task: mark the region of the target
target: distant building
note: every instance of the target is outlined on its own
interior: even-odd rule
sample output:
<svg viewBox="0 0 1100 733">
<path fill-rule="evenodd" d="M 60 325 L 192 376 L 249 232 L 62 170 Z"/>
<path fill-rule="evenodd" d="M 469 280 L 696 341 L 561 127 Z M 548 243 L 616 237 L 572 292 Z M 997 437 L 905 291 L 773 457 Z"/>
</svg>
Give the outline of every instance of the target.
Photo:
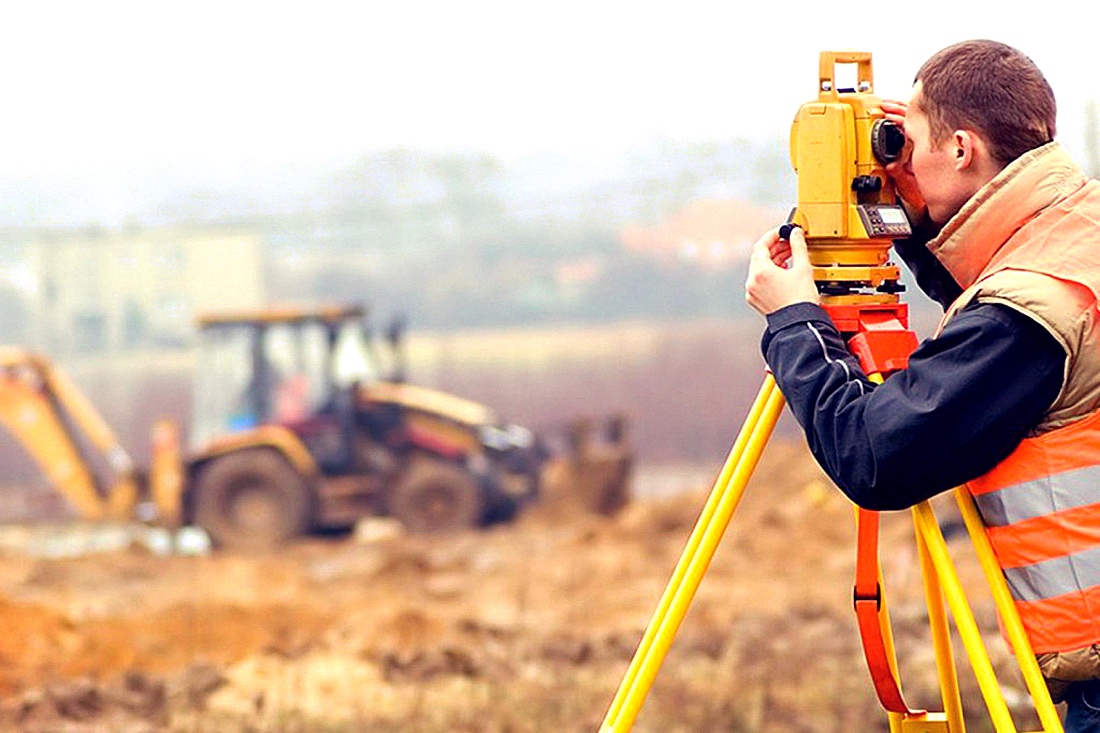
<svg viewBox="0 0 1100 733">
<path fill-rule="evenodd" d="M 195 314 L 208 310 L 262 307 L 265 300 L 262 239 L 257 233 L 241 229 L 128 229 L 54 232 L 34 235 L 24 245 L 24 257 L 34 282 L 30 304 L 31 342 L 53 354 L 111 352 L 138 348 L 182 346 L 193 340 Z"/>
<path fill-rule="evenodd" d="M 765 231 L 783 222 L 784 214 L 735 199 L 702 199 L 693 202 L 680 211 L 653 226 L 627 226 L 619 237 L 625 249 L 668 262 L 691 262 L 706 268 L 724 268 L 747 260 L 752 245 Z"/>
</svg>

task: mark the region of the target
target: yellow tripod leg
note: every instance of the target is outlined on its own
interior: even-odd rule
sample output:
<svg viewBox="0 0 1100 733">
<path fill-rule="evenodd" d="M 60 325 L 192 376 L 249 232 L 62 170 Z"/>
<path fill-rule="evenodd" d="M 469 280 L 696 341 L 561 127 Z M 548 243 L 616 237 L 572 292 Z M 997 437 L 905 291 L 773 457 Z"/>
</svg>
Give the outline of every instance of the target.
<svg viewBox="0 0 1100 733">
<path fill-rule="evenodd" d="M 965 733 L 965 725 L 961 697 L 951 641 L 943 590 L 926 543 L 921 533 L 917 530 L 916 539 L 929 618 L 929 622 L 945 718 L 951 733 Z"/>
<path fill-rule="evenodd" d="M 783 409 L 785 401 L 772 375 L 768 375 L 718 477 L 675 570 L 623 679 L 601 727 L 601 733 L 622 733 L 631 729 L 713 556 L 751 475 Z"/>
<path fill-rule="evenodd" d="M 999 566 L 971 495 L 963 487 L 955 490 L 956 499 L 975 548 L 978 559 L 988 583 L 1004 627 L 1043 729 L 1047 733 L 1063 733 L 1063 727 L 1046 685 L 1008 587 L 1004 575 Z"/>
<path fill-rule="evenodd" d="M 957 629 L 969 659 L 996 733 L 1014 733 L 1016 729 L 976 623 L 931 507 L 926 501 L 913 508 L 914 519 L 941 584 Z"/>
</svg>

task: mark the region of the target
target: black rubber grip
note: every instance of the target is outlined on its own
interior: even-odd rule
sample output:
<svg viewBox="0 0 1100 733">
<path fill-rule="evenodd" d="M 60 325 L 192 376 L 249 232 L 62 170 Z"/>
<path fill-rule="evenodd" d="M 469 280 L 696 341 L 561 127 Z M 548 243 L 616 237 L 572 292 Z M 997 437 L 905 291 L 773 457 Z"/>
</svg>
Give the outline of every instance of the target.
<svg viewBox="0 0 1100 733">
<path fill-rule="evenodd" d="M 779 227 L 779 236 L 781 240 L 789 241 L 792 231 L 796 228 L 801 228 L 799 225 L 791 223 L 785 223 Z"/>
</svg>

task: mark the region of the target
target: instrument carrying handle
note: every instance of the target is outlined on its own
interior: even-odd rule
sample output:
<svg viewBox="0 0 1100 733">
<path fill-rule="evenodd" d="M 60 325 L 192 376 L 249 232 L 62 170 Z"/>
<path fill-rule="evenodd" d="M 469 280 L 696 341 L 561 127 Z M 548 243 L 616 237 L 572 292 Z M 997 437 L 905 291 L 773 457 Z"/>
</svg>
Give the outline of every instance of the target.
<svg viewBox="0 0 1100 733">
<path fill-rule="evenodd" d="M 819 58 L 819 93 L 832 95 L 837 93 L 836 82 L 836 65 L 841 64 L 855 64 L 857 68 L 857 91 L 864 92 L 873 92 L 873 75 L 872 56 L 870 52 L 848 51 L 821 51 Z"/>
</svg>

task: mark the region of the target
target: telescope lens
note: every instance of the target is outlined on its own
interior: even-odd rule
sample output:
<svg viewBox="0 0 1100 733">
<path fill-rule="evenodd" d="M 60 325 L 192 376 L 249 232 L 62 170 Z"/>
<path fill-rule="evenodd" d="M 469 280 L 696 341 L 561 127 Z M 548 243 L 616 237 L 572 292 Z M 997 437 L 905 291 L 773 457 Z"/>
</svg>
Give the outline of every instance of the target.
<svg viewBox="0 0 1100 733">
<path fill-rule="evenodd" d="M 903 131 L 893 122 L 883 119 L 878 119 L 872 126 L 871 135 L 872 151 L 876 159 L 884 165 L 892 162 L 898 159 L 903 151 L 906 139 Z"/>
</svg>

